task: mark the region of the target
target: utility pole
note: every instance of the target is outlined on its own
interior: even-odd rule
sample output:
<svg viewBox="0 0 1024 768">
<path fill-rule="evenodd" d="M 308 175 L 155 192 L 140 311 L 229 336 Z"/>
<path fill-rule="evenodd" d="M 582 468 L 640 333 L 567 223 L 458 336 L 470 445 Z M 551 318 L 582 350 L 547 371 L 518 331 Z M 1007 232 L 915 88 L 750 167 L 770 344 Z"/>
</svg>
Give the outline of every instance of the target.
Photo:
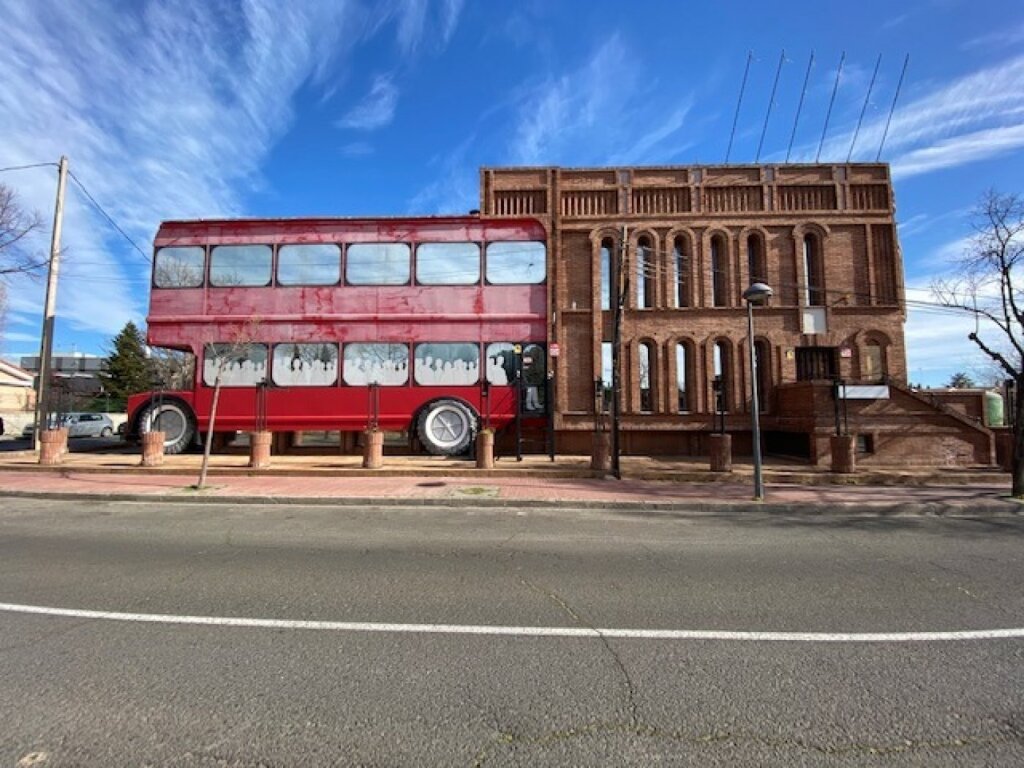
<svg viewBox="0 0 1024 768">
<path fill-rule="evenodd" d="M 621 479 L 620 460 L 620 407 L 621 385 L 621 332 L 623 307 L 628 291 L 628 281 L 623 282 L 623 265 L 626 260 L 627 227 L 623 226 L 620 247 L 613 255 L 612 264 L 612 296 L 614 312 L 613 321 L 612 362 L 612 394 L 611 413 L 612 417 L 611 434 L 611 467 L 613 476 L 617 479 Z"/>
<path fill-rule="evenodd" d="M 33 451 L 38 449 L 40 432 L 47 425 L 43 422 L 48 418 L 47 405 L 48 391 L 50 382 L 56 298 L 59 268 L 64 201 L 68 166 L 67 157 L 62 155 L 60 159 L 54 218 L 52 231 L 46 293 L 44 306 L 35 415 L 35 428 L 33 436 Z"/>
</svg>

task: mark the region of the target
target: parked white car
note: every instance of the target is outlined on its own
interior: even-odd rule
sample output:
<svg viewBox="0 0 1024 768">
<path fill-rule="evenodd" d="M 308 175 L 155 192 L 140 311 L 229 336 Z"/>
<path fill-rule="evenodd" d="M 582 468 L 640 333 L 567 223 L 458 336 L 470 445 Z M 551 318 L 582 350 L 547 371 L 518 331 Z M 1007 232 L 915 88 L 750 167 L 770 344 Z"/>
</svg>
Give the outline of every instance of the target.
<svg viewBox="0 0 1024 768">
<path fill-rule="evenodd" d="M 114 433 L 114 426 L 112 421 L 106 414 L 92 413 L 67 413 L 61 420 L 61 425 L 67 427 L 69 437 L 111 437 Z M 30 424 L 23 429 L 22 438 L 31 439 L 35 430 L 35 424 Z"/>
</svg>

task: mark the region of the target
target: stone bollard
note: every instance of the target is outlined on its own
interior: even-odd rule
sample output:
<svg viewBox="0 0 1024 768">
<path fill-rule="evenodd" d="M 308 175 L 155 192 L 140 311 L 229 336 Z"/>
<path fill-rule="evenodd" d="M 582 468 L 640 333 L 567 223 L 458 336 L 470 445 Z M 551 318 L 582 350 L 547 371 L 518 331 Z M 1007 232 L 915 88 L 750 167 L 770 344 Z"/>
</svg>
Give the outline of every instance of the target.
<svg viewBox="0 0 1024 768">
<path fill-rule="evenodd" d="M 257 469 L 263 469 L 270 466 L 271 448 L 273 433 L 269 431 L 258 431 L 249 433 L 250 453 L 249 467 Z"/>
<path fill-rule="evenodd" d="M 479 469 L 494 469 L 494 432 L 488 429 L 484 429 L 479 432 L 476 437 L 475 451 L 476 455 L 476 467 Z"/>
<path fill-rule="evenodd" d="M 611 437 L 609 433 L 605 432 L 595 432 L 593 437 L 592 448 L 592 453 L 590 466 L 592 470 L 606 473 L 611 470 Z"/>
<path fill-rule="evenodd" d="M 363 467 L 369 469 L 380 469 L 383 464 L 383 441 L 384 433 L 378 429 L 369 429 L 364 432 L 364 444 Z"/>
<path fill-rule="evenodd" d="M 852 474 L 856 472 L 856 435 L 833 435 L 830 442 L 831 450 L 831 469 L 833 473 Z"/>
<path fill-rule="evenodd" d="M 710 434 L 709 441 L 710 467 L 711 472 L 732 472 L 732 437 L 730 434 L 718 433 Z"/>
<path fill-rule="evenodd" d="M 163 465 L 164 455 L 165 432 L 160 431 L 145 432 L 141 436 L 142 453 L 141 462 L 141 466 L 146 467 L 154 467 Z"/>
<path fill-rule="evenodd" d="M 50 430 L 44 430 L 39 433 L 39 443 L 40 447 L 39 460 L 39 464 L 44 465 L 56 465 L 61 463 L 63 455 L 66 451 L 67 429 L 52 429 Z"/>
</svg>

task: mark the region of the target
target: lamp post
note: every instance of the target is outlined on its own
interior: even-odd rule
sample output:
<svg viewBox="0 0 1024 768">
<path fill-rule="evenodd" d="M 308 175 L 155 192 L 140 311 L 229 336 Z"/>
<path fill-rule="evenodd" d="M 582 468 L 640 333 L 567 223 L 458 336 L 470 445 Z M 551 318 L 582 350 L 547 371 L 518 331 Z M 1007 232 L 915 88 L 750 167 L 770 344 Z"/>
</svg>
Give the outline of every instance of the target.
<svg viewBox="0 0 1024 768">
<path fill-rule="evenodd" d="M 751 410 L 754 472 L 754 501 L 763 501 L 764 497 L 760 435 L 758 393 L 758 383 L 753 325 L 753 305 L 763 305 L 773 296 L 773 288 L 762 282 L 756 282 L 743 292 L 742 296 L 747 304 L 749 365 L 751 384 Z"/>
</svg>

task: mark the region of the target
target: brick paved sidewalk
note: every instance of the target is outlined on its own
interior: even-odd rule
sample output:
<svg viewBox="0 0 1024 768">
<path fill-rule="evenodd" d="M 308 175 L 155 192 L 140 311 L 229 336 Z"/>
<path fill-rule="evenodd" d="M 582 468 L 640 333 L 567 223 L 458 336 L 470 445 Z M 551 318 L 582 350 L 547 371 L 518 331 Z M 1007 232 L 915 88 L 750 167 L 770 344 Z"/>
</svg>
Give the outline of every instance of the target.
<svg viewBox="0 0 1024 768">
<path fill-rule="evenodd" d="M 68 468 L 58 472 L 0 471 L 0 495 L 49 495 L 192 501 L 196 500 L 262 502 L 310 501 L 369 506 L 390 503 L 441 505 L 515 506 L 521 504 L 665 508 L 704 510 L 751 507 L 751 487 L 742 483 L 686 483 L 643 480 L 623 480 L 586 478 L 504 477 L 479 478 L 414 476 L 387 477 L 358 475 L 308 477 L 276 474 L 214 476 L 203 491 L 194 489 L 195 477 L 178 474 L 140 474 L 81 472 Z M 768 485 L 766 504 L 756 507 L 776 512 L 781 507 L 821 513 L 853 508 L 897 512 L 970 513 L 975 512 L 1016 514 L 1019 505 L 1007 498 L 1007 484 L 935 486 Z"/>
</svg>

